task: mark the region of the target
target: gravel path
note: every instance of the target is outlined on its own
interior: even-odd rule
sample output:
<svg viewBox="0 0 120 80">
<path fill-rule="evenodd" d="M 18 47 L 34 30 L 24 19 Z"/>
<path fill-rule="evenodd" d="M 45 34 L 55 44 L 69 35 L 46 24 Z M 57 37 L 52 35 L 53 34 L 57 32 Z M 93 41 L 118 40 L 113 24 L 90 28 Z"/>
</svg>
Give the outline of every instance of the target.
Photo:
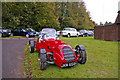
<svg viewBox="0 0 120 80">
<path fill-rule="evenodd" d="M 17 38 L 17 39 L 0 39 L 1 40 L 2 40 L 2 78 L 25 78 L 24 74 L 23 76 L 24 68 L 24 61 L 23 63 L 24 59 L 24 52 L 25 54 L 24 50 L 26 47 L 26 45 L 29 40 L 30 39 L 25 38 L 21 39 Z"/>
</svg>

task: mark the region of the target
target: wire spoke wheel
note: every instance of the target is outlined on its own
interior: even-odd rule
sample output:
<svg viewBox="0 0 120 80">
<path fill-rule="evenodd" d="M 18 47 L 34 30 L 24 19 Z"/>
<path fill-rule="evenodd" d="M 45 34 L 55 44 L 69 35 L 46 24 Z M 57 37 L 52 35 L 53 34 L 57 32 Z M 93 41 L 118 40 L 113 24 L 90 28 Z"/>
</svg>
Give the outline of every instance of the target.
<svg viewBox="0 0 120 80">
<path fill-rule="evenodd" d="M 29 38 L 29 34 L 26 34 L 26 37 Z"/>
<path fill-rule="evenodd" d="M 46 54 L 43 54 L 39 53 L 39 58 L 40 68 L 41 70 L 45 70 L 46 68 L 46 63 L 47 65 L 46 60 Z"/>
<path fill-rule="evenodd" d="M 79 62 L 77 63 L 84 64 L 85 64 L 87 59 L 86 51 L 85 50 L 81 50 L 81 49 L 78 45 L 76 48 L 77 52 L 80 56 L 77 61 Z"/>
</svg>

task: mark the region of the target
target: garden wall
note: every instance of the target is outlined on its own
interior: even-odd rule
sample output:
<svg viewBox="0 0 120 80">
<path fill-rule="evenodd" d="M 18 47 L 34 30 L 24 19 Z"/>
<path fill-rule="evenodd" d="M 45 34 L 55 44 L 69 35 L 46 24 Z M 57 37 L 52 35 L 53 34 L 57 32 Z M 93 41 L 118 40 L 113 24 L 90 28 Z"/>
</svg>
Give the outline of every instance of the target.
<svg viewBox="0 0 120 80">
<path fill-rule="evenodd" d="M 94 39 L 100 40 L 113 41 L 120 41 L 120 24 L 111 24 L 113 25 L 99 26 L 95 27 L 94 30 Z"/>
<path fill-rule="evenodd" d="M 116 19 L 114 24 L 110 25 L 100 26 L 94 27 L 94 39 L 100 40 L 113 41 L 120 41 L 120 11 L 118 11 L 118 15 Z"/>
</svg>

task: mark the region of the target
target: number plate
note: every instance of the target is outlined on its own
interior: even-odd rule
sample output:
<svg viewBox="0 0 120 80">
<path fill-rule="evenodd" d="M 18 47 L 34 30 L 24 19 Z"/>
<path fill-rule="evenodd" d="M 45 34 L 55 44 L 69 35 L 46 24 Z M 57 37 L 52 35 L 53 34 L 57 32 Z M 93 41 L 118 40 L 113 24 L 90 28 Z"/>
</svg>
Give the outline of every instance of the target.
<svg viewBox="0 0 120 80">
<path fill-rule="evenodd" d="M 71 62 L 73 63 L 64 63 L 60 66 L 62 67 L 66 67 L 73 66 L 77 64 L 76 62 Z"/>
</svg>

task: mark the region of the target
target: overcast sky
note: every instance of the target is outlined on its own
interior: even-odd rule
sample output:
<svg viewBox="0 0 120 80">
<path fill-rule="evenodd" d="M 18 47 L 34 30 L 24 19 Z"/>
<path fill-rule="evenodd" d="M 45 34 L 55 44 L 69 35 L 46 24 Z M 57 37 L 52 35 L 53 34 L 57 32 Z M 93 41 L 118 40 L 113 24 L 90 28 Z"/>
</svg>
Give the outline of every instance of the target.
<svg viewBox="0 0 120 80">
<path fill-rule="evenodd" d="M 92 20 L 99 24 L 101 23 L 99 22 L 105 23 L 107 20 L 107 22 L 111 22 L 114 23 L 117 16 L 118 8 L 118 3 L 120 0 L 82 0 L 85 2 L 87 10 L 90 12 L 90 16 L 92 17 Z"/>
</svg>

